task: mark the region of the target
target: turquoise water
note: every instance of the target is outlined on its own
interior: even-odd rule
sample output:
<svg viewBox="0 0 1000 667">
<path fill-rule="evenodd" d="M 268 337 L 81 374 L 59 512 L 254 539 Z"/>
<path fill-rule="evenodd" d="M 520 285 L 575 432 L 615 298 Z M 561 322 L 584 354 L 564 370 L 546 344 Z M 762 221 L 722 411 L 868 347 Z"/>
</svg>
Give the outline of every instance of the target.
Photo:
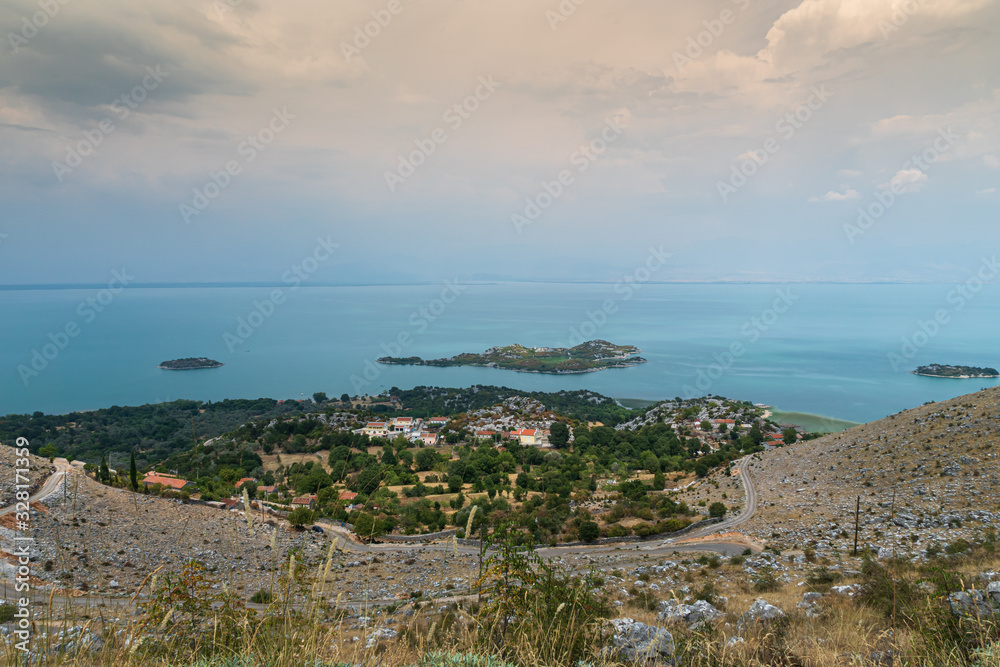
<svg viewBox="0 0 1000 667">
<path fill-rule="evenodd" d="M 95 289 L 0 291 L 0 311 L 4 315 L 0 338 L 0 413 L 59 412 L 187 398 L 214 400 L 241 397 L 297 398 L 320 390 L 332 395 L 378 392 L 393 386 L 497 384 L 529 390 L 590 389 L 619 398 L 652 399 L 710 393 L 765 403 L 787 410 L 866 422 L 930 400 L 940 400 L 998 384 L 997 380 L 948 380 L 915 376 L 905 371 L 929 362 L 997 366 L 996 335 L 999 303 L 995 286 L 988 285 L 959 308 L 952 285 L 644 285 L 638 290 L 606 284 L 488 284 L 448 291 L 443 285 L 347 287 L 128 288 L 92 306 L 85 301 L 103 296 Z M 434 358 L 511 343 L 546 346 L 573 345 L 586 337 L 638 345 L 649 364 L 588 374 L 559 376 L 516 373 L 492 369 L 379 366 L 373 360 L 386 354 Z M 155 366 L 163 360 L 204 355 L 226 363 L 224 368 L 201 371 L 162 371 Z M 238 318 L 248 319 L 256 301 L 265 312 L 273 289 L 283 297 L 269 317 L 255 316 L 249 329 L 238 330 Z M 33 350 L 55 357 L 40 371 L 31 368 Z M 946 324 L 926 325 L 932 337 L 919 329 L 941 309 L 947 316 Z M 888 357 L 891 352 L 905 363 L 895 370 Z M 904 336 L 917 345 L 903 349 Z"/>
</svg>

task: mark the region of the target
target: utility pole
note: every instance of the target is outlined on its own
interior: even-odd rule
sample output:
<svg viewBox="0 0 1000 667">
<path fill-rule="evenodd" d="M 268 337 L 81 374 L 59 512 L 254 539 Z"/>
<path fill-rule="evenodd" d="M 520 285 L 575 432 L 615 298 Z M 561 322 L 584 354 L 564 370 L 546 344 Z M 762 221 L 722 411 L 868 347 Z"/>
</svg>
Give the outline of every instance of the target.
<svg viewBox="0 0 1000 667">
<path fill-rule="evenodd" d="M 854 539 L 853 556 L 857 556 L 859 526 L 860 499 L 860 496 L 858 494 L 856 504 L 855 531 Z"/>
</svg>

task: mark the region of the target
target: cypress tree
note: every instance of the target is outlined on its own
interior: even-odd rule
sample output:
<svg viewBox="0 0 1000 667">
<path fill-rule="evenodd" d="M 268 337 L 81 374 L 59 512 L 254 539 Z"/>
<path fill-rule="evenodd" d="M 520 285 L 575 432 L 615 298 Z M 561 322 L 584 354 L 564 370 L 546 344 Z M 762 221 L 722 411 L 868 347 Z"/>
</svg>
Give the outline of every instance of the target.
<svg viewBox="0 0 1000 667">
<path fill-rule="evenodd" d="M 110 472 L 104 456 L 103 454 L 102 456 L 99 469 L 99 478 L 102 482 L 106 484 L 110 479 Z"/>
<path fill-rule="evenodd" d="M 136 491 L 138 487 L 137 473 L 137 469 L 135 460 L 134 449 L 131 454 L 130 463 L 130 480 L 133 491 Z"/>
</svg>

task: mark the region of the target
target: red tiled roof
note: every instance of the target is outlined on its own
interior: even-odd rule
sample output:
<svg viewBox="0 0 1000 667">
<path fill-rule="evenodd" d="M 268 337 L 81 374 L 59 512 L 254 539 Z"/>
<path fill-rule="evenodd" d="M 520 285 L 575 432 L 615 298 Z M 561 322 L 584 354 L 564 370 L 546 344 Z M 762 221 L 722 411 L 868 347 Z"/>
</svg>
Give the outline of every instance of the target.
<svg viewBox="0 0 1000 667">
<path fill-rule="evenodd" d="M 167 487 L 177 489 L 181 489 L 190 484 L 188 481 L 169 475 L 163 475 L 150 473 L 143 480 L 143 484 L 151 486 L 157 484 Z"/>
<path fill-rule="evenodd" d="M 292 500 L 292 504 L 307 505 L 316 500 L 316 495 L 306 495 L 308 496 L 297 497 Z"/>
<path fill-rule="evenodd" d="M 346 491 L 340 491 L 338 498 L 340 500 L 352 500 L 357 497 L 357 493 Z"/>
</svg>

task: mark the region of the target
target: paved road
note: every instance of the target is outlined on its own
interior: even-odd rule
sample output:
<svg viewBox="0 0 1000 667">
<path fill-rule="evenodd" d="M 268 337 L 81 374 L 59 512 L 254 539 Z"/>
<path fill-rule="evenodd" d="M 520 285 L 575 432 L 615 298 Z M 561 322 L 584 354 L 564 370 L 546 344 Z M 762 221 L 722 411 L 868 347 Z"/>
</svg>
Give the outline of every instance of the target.
<svg viewBox="0 0 1000 667">
<path fill-rule="evenodd" d="M 73 468 L 65 458 L 56 458 L 53 463 L 58 470 L 47 478 L 38 492 L 29 497 L 29 502 L 41 501 L 55 493 L 59 485 L 66 473 Z M 13 512 L 16 508 L 16 504 L 0 509 L 0 516 Z"/>
<path fill-rule="evenodd" d="M 740 514 L 713 525 L 693 531 L 684 537 L 685 540 L 722 532 L 728 532 L 751 519 L 757 508 L 757 494 L 748 470 L 752 457 L 746 456 L 738 462 L 738 468 L 744 489 L 745 497 L 744 507 Z"/>
</svg>

